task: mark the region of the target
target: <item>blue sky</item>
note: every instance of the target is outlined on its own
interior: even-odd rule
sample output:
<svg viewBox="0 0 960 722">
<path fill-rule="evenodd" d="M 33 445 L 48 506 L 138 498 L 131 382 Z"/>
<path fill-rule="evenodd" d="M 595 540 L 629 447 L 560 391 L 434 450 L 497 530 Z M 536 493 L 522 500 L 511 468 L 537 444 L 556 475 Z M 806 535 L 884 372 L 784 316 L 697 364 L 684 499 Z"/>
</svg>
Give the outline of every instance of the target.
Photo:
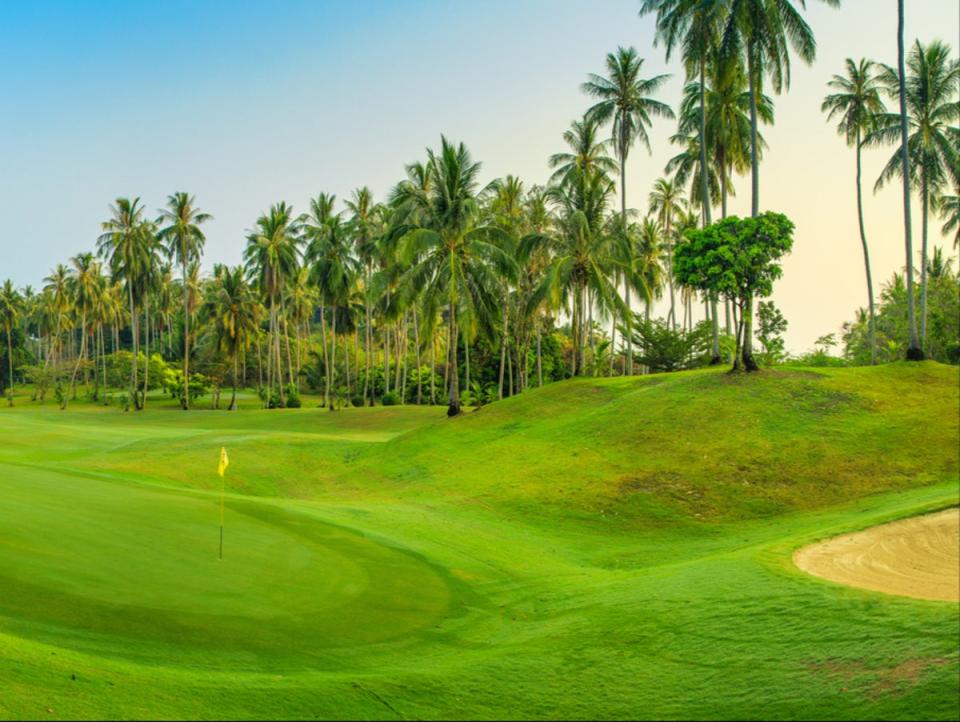
<svg viewBox="0 0 960 722">
<path fill-rule="evenodd" d="M 109 203 L 117 196 L 141 196 L 151 210 L 173 191 L 188 190 L 216 219 L 209 224 L 206 263 L 240 261 L 245 230 L 270 203 L 285 199 L 301 210 L 321 190 L 345 197 L 356 187 L 368 184 L 379 198 L 442 133 L 466 143 L 483 166 L 485 180 L 512 172 L 532 183 L 547 179 L 546 157 L 560 149 L 560 134 L 588 105 L 578 88 L 588 71 L 602 71 L 604 54 L 620 44 L 637 46 L 647 74 L 675 73 L 662 98 L 675 105 L 681 89 L 680 67 L 652 45 L 652 20 L 637 18 L 638 0 L 583 0 L 336 2 L 57 2 L 5 0 L 0 6 L 0 204 L 5 222 L 2 277 L 38 286 L 53 265 L 93 246 Z M 809 347 L 815 337 L 835 329 L 865 302 L 852 190 L 852 155 L 818 112 L 826 81 L 848 55 L 895 61 L 896 0 L 846 0 L 839 12 L 812 1 L 807 15 L 821 45 L 814 67 L 795 66 L 791 94 L 776 99 L 777 125 L 765 133 L 771 146 L 762 168 L 762 206 L 786 212 L 797 222 L 797 245 L 774 297 L 791 323 L 787 344 L 796 351 Z M 877 279 L 884 280 L 904 262 L 893 189 L 868 197 L 866 211 Z M 672 124 L 660 121 L 652 130 L 653 156 L 636 148 L 628 168 L 628 203 L 642 209 L 650 186 L 674 151 L 667 143 Z M 941 37 L 955 46 L 960 19 L 956 0 L 909 0 L 907 39 Z M 869 187 L 888 154 L 884 149 L 865 157 L 865 185 Z M 746 210 L 748 179 L 741 179 L 734 211 Z"/>
</svg>

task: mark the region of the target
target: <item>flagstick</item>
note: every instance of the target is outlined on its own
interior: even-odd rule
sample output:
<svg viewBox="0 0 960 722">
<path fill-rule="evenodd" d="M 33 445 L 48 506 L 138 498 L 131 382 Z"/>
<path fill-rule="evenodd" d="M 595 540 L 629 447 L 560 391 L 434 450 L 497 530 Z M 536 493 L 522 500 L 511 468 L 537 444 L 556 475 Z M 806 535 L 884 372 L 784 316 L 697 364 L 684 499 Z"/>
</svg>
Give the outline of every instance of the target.
<svg viewBox="0 0 960 722">
<path fill-rule="evenodd" d="M 222 562 L 223 556 L 223 542 L 224 520 L 224 507 L 225 485 L 225 479 L 222 475 L 221 480 L 221 493 L 220 516 L 220 535 L 219 558 Z"/>
</svg>

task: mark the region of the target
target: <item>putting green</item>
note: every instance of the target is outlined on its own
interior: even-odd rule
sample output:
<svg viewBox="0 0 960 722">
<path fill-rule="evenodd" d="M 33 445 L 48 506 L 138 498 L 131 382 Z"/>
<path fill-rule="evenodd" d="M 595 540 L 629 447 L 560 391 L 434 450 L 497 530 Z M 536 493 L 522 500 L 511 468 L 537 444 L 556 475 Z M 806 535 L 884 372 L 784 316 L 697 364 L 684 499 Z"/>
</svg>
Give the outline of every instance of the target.
<svg viewBox="0 0 960 722">
<path fill-rule="evenodd" d="M 215 664 L 245 664 L 255 657 L 261 665 L 274 655 L 288 664 L 297 657 L 322 658 L 323 651 L 337 646 L 367 644 L 411 634 L 431 625 L 449 611 L 451 586 L 440 572 L 412 554 L 324 522 L 304 509 L 267 501 L 231 499 L 226 504 L 225 559 L 218 561 L 219 499 L 215 496 L 142 485 L 123 484 L 37 469 L 0 465 L 0 518 L 4 519 L 0 543 L 0 610 L 9 631 L 77 649 L 159 662 L 171 660 L 169 645 L 176 646 L 176 662 L 203 663 L 212 648 L 222 651 Z"/>
</svg>

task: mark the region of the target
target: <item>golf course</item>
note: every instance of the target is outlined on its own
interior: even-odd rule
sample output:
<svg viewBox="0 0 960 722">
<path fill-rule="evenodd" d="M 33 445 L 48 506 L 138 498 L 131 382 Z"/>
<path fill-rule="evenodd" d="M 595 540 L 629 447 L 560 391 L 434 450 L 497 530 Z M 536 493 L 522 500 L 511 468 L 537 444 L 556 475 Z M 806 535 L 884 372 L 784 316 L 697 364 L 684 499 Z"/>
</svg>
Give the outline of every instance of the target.
<svg viewBox="0 0 960 722">
<path fill-rule="evenodd" d="M 26 388 L 0 419 L 0 718 L 505 718 L 959 718 L 960 618 L 956 596 L 938 601 L 859 588 L 800 570 L 793 559 L 800 548 L 886 523 L 955 508 L 959 502 L 957 368 L 929 362 L 838 369 L 785 367 L 751 375 L 731 375 L 720 369 L 560 382 L 448 419 L 440 407 L 404 406 L 327 410 L 307 395 L 301 409 L 262 410 L 256 398 L 241 397 L 237 413 L 207 411 L 201 398 L 188 415 L 158 393 L 140 414 L 91 403 L 29 403 Z M 221 488 L 216 462 L 226 447 L 223 560 L 218 559 Z"/>
</svg>

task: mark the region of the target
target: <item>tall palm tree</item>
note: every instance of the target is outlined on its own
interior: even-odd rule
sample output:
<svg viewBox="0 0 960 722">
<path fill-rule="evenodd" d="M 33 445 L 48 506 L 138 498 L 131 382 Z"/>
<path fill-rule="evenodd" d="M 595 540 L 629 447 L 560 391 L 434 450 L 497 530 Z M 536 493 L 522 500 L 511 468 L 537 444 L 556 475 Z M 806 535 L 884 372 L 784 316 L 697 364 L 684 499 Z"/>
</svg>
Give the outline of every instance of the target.
<svg viewBox="0 0 960 722">
<path fill-rule="evenodd" d="M 617 163 L 606 152 L 611 140 L 599 140 L 600 124 L 596 118 L 588 114 L 581 120 L 572 122 L 570 127 L 563 134 L 563 140 L 571 150 L 553 154 L 549 160 L 549 166 L 555 170 L 549 179 L 552 184 L 559 184 L 570 178 L 577 171 L 588 172 L 595 169 L 604 174 L 611 175 L 617 171 Z"/>
<path fill-rule="evenodd" d="M 566 308 L 571 318 L 572 356 L 571 371 L 574 376 L 587 371 L 586 350 L 588 339 L 590 310 L 596 305 L 602 313 L 612 313 L 622 318 L 626 312 L 625 302 L 620 298 L 614 281 L 616 270 L 623 270 L 617 261 L 610 225 L 607 221 L 606 212 L 614 189 L 613 184 L 604 174 L 594 170 L 590 172 L 578 172 L 561 186 L 553 186 L 548 191 L 549 198 L 559 210 L 553 231 L 530 234 L 522 240 L 520 257 L 523 261 L 539 250 L 545 250 L 550 260 L 540 283 L 528 303 L 533 309 L 545 301 L 554 309 Z M 615 233 L 620 234 L 620 223 L 614 226 Z"/>
<path fill-rule="evenodd" d="M 920 194 L 922 219 L 920 314 L 920 349 L 924 349 L 926 341 L 926 303 L 928 240 L 928 222 L 931 203 L 960 171 L 960 130 L 954 125 L 960 117 L 960 105 L 957 101 L 958 82 L 960 78 L 960 62 L 950 57 L 950 48 L 938 40 L 924 46 L 917 40 L 906 59 L 906 76 L 901 76 L 898 70 L 885 66 L 881 79 L 892 97 L 898 96 L 901 88 L 900 77 L 905 77 L 903 88 L 906 116 L 903 120 L 897 113 L 884 113 L 877 116 L 877 127 L 867 140 L 872 144 L 896 143 L 903 131 L 902 124 L 907 124 L 907 136 L 885 166 L 875 186 L 877 190 L 894 177 L 900 176 Z M 907 150 L 909 173 L 905 176 L 901 150 Z"/>
<path fill-rule="evenodd" d="M 622 236 L 626 237 L 627 218 L 626 197 L 626 164 L 629 152 L 635 142 L 639 139 L 650 152 L 650 145 L 647 130 L 652 124 L 651 115 L 673 119 L 674 114 L 670 107 L 652 97 L 663 85 L 670 76 L 665 74 L 643 79 L 640 75 L 644 60 L 638 57 L 636 49 L 619 47 L 615 53 L 608 53 L 606 60 L 608 78 L 592 74 L 582 86 L 583 91 L 599 100 L 586 114 L 601 123 L 612 122 L 612 141 L 620 169 L 621 216 L 620 223 Z M 626 284 L 625 291 L 627 346 L 627 375 L 633 375 L 631 322 L 630 313 L 630 284 Z"/>
<path fill-rule="evenodd" d="M 335 399 L 331 398 L 331 391 L 336 391 L 337 375 L 337 317 L 348 304 L 358 269 L 352 250 L 353 240 L 350 235 L 348 225 L 339 213 L 331 213 L 324 218 L 322 213 L 314 213 L 303 221 L 304 236 L 308 243 L 305 254 L 305 262 L 309 264 L 311 281 L 317 289 L 325 308 L 329 308 L 331 321 L 331 351 L 326 370 L 325 402 L 331 411 L 336 407 Z M 320 197 L 310 204 L 316 212 Z"/>
<path fill-rule="evenodd" d="M 138 321 L 138 305 L 145 293 L 144 279 L 158 263 L 156 240 L 148 225 L 143 218 L 144 208 L 138 197 L 133 199 L 119 198 L 110 207 L 111 217 L 100 225 L 104 232 L 98 239 L 98 253 L 108 261 L 111 272 L 116 280 L 122 281 L 126 289 L 129 305 L 132 342 L 130 386 L 131 401 L 136 409 L 143 408 L 138 393 L 137 377 L 139 326 Z"/>
<path fill-rule="evenodd" d="M 76 394 L 75 388 L 77 375 L 87 353 L 88 320 L 92 320 L 96 307 L 98 294 L 100 287 L 100 267 L 92 253 L 81 253 L 70 259 L 71 269 L 70 283 L 73 300 L 73 306 L 80 318 L 80 330 L 81 338 L 79 351 L 72 375 L 70 384 L 74 398 Z"/>
<path fill-rule="evenodd" d="M 23 298 L 13 285 L 12 280 L 6 279 L 0 289 L 0 323 L 3 327 L 7 342 L 7 350 L 9 389 L 8 402 L 11 407 L 13 403 L 14 380 L 13 375 L 13 353 L 12 338 L 14 329 L 18 326 L 23 312 Z"/>
<path fill-rule="evenodd" d="M 673 220 L 684 211 L 684 202 L 681 188 L 677 184 L 662 178 L 655 182 L 653 190 L 649 193 L 648 202 L 650 213 L 655 214 L 661 226 L 665 242 L 665 253 L 667 261 L 667 277 L 670 299 L 670 309 L 668 320 L 672 328 L 676 329 L 675 294 L 674 290 L 672 264 L 672 250 L 674 243 Z"/>
<path fill-rule="evenodd" d="M 411 184 L 401 184 L 395 192 L 395 203 L 410 223 L 397 225 L 397 234 L 400 239 L 399 258 L 408 267 L 399 278 L 398 287 L 401 296 L 411 298 L 422 292 L 426 309 L 437 309 L 442 302 L 447 307 L 452 368 L 450 378 L 448 417 L 460 414 L 460 386 L 457 360 L 461 320 L 479 323 L 491 330 L 499 311 L 497 293 L 499 276 L 514 278 L 516 270 L 513 260 L 496 241 L 502 238 L 502 231 L 494 226 L 481 226 L 477 194 L 477 179 L 480 167 L 462 143 L 455 145 L 442 136 L 440 153 L 430 150 L 426 167 L 432 181 L 426 191 Z"/>
<path fill-rule="evenodd" d="M 180 402 L 182 409 L 187 410 L 189 406 L 190 316 L 188 305 L 187 269 L 189 264 L 200 259 L 205 241 L 205 237 L 199 226 L 213 218 L 210 214 L 200 211 L 195 205 L 195 197 L 184 192 L 179 192 L 168 196 L 166 208 L 160 210 L 157 224 L 164 224 L 158 232 L 159 239 L 166 244 L 169 256 L 180 264 L 183 284 L 183 329 L 184 339 L 182 372 L 183 376 L 183 390 Z"/>
<path fill-rule="evenodd" d="M 759 215 L 759 157 L 757 100 L 762 90 L 763 76 L 769 76 L 775 93 L 779 93 L 790 85 L 790 47 L 804 63 L 811 63 L 815 57 L 816 43 L 813 32 L 796 7 L 806 8 L 806 0 L 729 0 L 729 10 L 723 33 L 721 51 L 725 59 L 743 58 L 746 66 L 750 100 L 752 215 Z M 839 7 L 839 0 L 821 0 L 832 7 Z"/>
<path fill-rule="evenodd" d="M 372 193 L 368 187 L 363 187 L 354 191 L 352 198 L 346 201 L 347 208 L 351 215 L 350 222 L 356 246 L 356 254 L 363 271 L 364 329 L 364 381 L 363 398 L 373 405 L 374 401 L 370 379 L 372 371 L 373 344 L 372 323 L 372 305 L 370 295 L 376 250 L 376 240 L 381 230 L 378 226 L 376 208 Z"/>
<path fill-rule="evenodd" d="M 812 63 L 816 53 L 816 41 L 812 30 L 803 18 L 797 6 L 806 8 L 806 0 L 730 0 L 730 8 L 723 33 L 721 52 L 728 61 L 736 57 L 745 59 L 749 89 L 751 132 L 751 215 L 755 217 L 759 214 L 759 174 L 758 101 L 764 77 L 769 77 L 774 91 L 778 94 L 790 85 L 790 47 L 807 64 Z M 751 311 L 745 317 L 744 334 L 742 351 L 744 368 L 748 371 L 759 369 L 752 355 L 753 315 Z M 839 7 L 839 0 L 821 0 L 831 7 Z"/>
<path fill-rule="evenodd" d="M 260 315 L 261 307 L 252 288 L 247 284 L 243 266 L 238 266 L 233 268 L 221 268 L 207 288 L 207 294 L 205 303 L 206 311 L 212 322 L 212 331 L 217 347 L 232 361 L 232 395 L 228 410 L 237 410 L 236 396 L 239 374 L 239 361 L 249 347 L 260 326 Z"/>
<path fill-rule="evenodd" d="M 269 342 L 267 384 L 268 398 L 276 389 L 281 405 L 285 405 L 286 398 L 283 379 L 279 337 L 280 333 L 279 305 L 286 282 L 296 274 L 299 264 L 299 227 L 291 206 L 284 202 L 279 202 L 258 218 L 254 229 L 248 233 L 244 256 L 246 267 L 256 280 L 257 286 L 269 305 Z"/>
<path fill-rule="evenodd" d="M 675 47 L 680 44 L 688 81 L 698 75 L 699 114 L 698 122 L 699 180 L 700 202 L 703 208 L 705 225 L 711 223 L 711 197 L 706 173 L 708 149 L 706 130 L 706 83 L 707 66 L 715 56 L 715 52 L 720 40 L 723 23 L 728 12 L 729 0 L 644 0 L 640 12 L 641 16 L 654 11 L 657 15 L 657 33 L 655 41 L 664 41 L 666 48 L 666 58 L 668 62 Z"/>
<path fill-rule="evenodd" d="M 845 62 L 845 75 L 834 75 L 827 85 L 836 92 L 829 94 L 822 103 L 821 110 L 828 113 L 827 120 L 839 118 L 838 133 L 845 137 L 848 146 L 854 147 L 856 151 L 856 191 L 859 231 L 863 251 L 869 303 L 869 334 L 871 350 L 871 363 L 876 364 L 876 337 L 874 299 L 868 244 L 866 238 L 863 214 L 861 176 L 861 153 L 864 138 L 870 133 L 876 122 L 876 116 L 884 112 L 885 107 L 880 96 L 878 78 L 873 72 L 874 62 L 862 58 L 856 63 L 848 57 Z"/>
<path fill-rule="evenodd" d="M 55 373 L 59 374 L 58 366 L 60 362 L 62 353 L 61 342 L 61 334 L 66 317 L 71 307 L 70 282 L 70 271 L 64 264 L 58 264 L 44 280 L 46 285 L 44 290 L 48 292 L 51 310 L 54 322 L 49 354 L 47 358 L 53 361 Z"/>
</svg>

